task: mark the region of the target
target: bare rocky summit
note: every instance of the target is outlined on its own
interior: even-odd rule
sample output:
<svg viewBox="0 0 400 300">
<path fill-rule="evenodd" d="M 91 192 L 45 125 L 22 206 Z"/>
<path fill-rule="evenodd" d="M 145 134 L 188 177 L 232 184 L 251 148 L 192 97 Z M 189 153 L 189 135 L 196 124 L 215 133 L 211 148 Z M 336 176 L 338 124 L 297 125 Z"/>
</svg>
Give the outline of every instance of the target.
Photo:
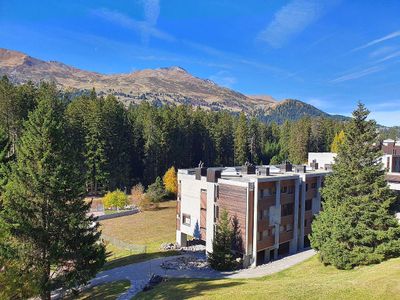
<svg viewBox="0 0 400 300">
<path fill-rule="evenodd" d="M 62 89 L 72 91 L 90 90 L 94 87 L 99 94 L 107 95 L 111 93 L 126 104 L 137 103 L 143 100 L 163 104 L 169 103 L 184 104 L 189 104 L 215 110 L 226 109 L 233 111 L 252 111 L 255 107 L 265 109 L 275 102 L 271 96 L 247 96 L 233 90 L 220 86 L 208 79 L 201 79 L 192 75 L 182 68 L 178 67 L 173 67 L 154 69 L 147 69 L 125 74 L 104 74 L 78 69 L 56 61 L 45 61 L 37 59 L 20 52 L 0 48 L 0 75 L 6 75 L 15 83 L 23 83 L 29 81 L 37 83 L 44 80 L 53 81 Z"/>
</svg>

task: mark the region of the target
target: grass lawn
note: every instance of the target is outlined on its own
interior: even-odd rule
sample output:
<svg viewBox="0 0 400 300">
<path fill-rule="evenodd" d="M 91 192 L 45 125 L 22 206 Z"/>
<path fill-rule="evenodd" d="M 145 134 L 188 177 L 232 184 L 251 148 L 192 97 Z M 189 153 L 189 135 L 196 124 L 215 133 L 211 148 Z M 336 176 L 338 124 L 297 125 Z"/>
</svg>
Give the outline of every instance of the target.
<svg viewBox="0 0 400 300">
<path fill-rule="evenodd" d="M 75 297 L 70 297 L 66 299 L 93 300 L 98 299 L 109 300 L 113 300 L 117 299 L 119 295 L 128 290 L 130 286 L 130 282 L 127 280 L 123 280 L 119 281 L 116 281 L 94 287 L 84 291 Z"/>
<path fill-rule="evenodd" d="M 147 245 L 146 253 L 140 254 L 132 254 L 130 251 L 118 248 L 114 245 L 108 243 L 107 250 L 112 253 L 103 269 L 108 269 L 137 262 L 161 256 L 173 255 L 177 253 L 173 251 L 160 251 L 161 244 L 167 242 L 175 242 L 176 226 L 176 201 L 169 201 L 160 203 L 160 207 L 156 210 L 146 211 L 133 215 L 106 220 L 100 221 L 102 232 L 107 235 L 128 243 L 136 245 Z"/>
<path fill-rule="evenodd" d="M 257 279 L 237 280 L 222 279 L 216 280 L 174 279 L 161 284 L 151 291 L 139 293 L 135 299 L 256 299 L 357 299 L 400 299 L 400 258 L 390 260 L 377 265 L 361 267 L 348 271 L 338 270 L 331 266 L 326 267 L 321 264 L 316 257 L 314 257 L 291 268 L 273 275 Z"/>
</svg>

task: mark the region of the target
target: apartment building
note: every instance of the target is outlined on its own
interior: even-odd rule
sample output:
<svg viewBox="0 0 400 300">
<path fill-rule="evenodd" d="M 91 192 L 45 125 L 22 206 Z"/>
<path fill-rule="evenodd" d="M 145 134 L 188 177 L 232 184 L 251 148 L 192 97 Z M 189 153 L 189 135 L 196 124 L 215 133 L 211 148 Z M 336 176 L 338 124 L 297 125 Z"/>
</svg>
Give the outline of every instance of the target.
<svg viewBox="0 0 400 300">
<path fill-rule="evenodd" d="M 325 176 L 330 172 L 313 167 L 285 165 L 279 166 L 256 166 L 248 165 L 240 167 L 220 168 L 200 168 L 178 170 L 178 189 L 176 239 L 178 244 L 185 245 L 189 236 L 193 236 L 204 241 L 208 252 L 212 252 L 212 242 L 216 225 L 221 211 L 226 210 L 238 229 L 238 242 L 235 249 L 243 257 L 245 266 L 256 266 L 285 255 L 295 253 L 310 245 L 307 235 L 311 232 L 312 217 L 319 212 L 321 207 L 321 198 L 319 190 L 323 183 Z"/>
<path fill-rule="evenodd" d="M 384 153 L 384 157 L 383 155 L 382 161 L 384 164 L 389 173 L 400 173 L 400 140 L 394 141 L 396 140 L 384 140 L 382 144 L 382 150 Z"/>
</svg>

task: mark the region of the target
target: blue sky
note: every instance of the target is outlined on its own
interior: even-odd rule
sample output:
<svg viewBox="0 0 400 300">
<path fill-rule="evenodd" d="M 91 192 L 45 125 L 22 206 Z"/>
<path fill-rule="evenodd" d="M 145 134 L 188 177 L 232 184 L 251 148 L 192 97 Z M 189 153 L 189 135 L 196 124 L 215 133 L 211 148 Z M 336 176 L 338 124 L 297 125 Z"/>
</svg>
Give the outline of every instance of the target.
<svg viewBox="0 0 400 300">
<path fill-rule="evenodd" d="M 218 83 L 246 94 L 267 94 L 277 99 L 292 98 L 302 100 L 330 113 L 349 114 L 359 100 L 365 103 L 379 123 L 386 125 L 400 125 L 400 0 L 386 0 L 380 1 L 366 0 L 342 1 L 338 0 L 244 1 L 238 0 L 192 1 L 188 0 L 74 1 L 38 1 L 0 0 L 0 47 L 22 51 L 32 56 L 46 60 L 56 60 L 84 69 L 106 73 L 132 72 L 139 69 L 169 66 L 181 66 L 196 76 L 213 80 Z"/>
</svg>

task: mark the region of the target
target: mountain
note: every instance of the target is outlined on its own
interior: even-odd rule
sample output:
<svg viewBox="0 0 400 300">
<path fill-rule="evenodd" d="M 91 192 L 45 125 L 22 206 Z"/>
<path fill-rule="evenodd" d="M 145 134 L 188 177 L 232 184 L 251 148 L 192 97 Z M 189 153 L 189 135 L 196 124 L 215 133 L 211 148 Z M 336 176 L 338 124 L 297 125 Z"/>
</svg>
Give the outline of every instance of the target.
<svg viewBox="0 0 400 300">
<path fill-rule="evenodd" d="M 36 83 L 43 81 L 54 81 L 60 89 L 76 93 L 90 90 L 94 87 L 99 95 L 115 95 L 119 100 L 127 105 L 144 101 L 148 101 L 159 105 L 166 104 L 188 104 L 214 110 L 226 109 L 235 112 L 257 113 L 268 121 L 275 121 L 280 123 L 285 119 L 297 119 L 303 116 L 330 116 L 311 105 L 295 100 L 286 100 L 278 102 L 270 96 L 264 95 L 252 95 L 248 96 L 228 88 L 222 87 L 208 79 L 202 79 L 192 75 L 182 68 L 178 67 L 173 67 L 154 69 L 147 69 L 125 74 L 104 74 L 82 70 L 56 61 L 45 61 L 37 59 L 20 52 L 0 48 L 0 75 L 7 75 L 13 83 L 19 84 L 29 81 Z"/>
</svg>

